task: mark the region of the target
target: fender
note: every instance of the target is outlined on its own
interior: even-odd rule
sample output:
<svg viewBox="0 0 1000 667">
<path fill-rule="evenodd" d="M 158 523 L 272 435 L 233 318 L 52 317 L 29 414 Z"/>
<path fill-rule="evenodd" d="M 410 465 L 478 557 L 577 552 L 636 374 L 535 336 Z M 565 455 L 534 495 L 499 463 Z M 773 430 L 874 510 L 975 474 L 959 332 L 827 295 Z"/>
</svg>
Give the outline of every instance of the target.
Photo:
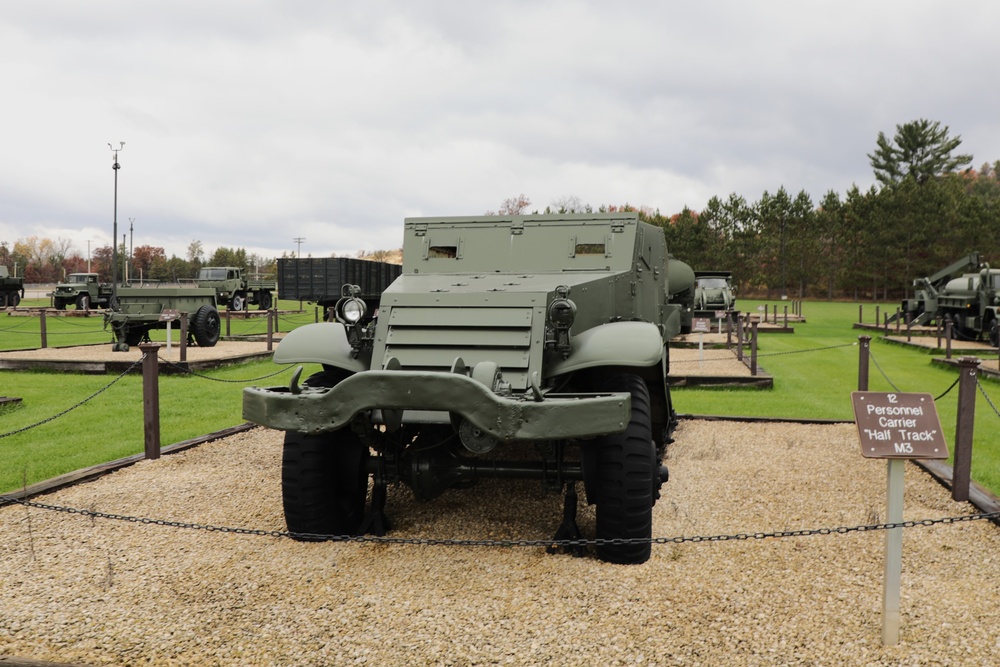
<svg viewBox="0 0 1000 667">
<path fill-rule="evenodd" d="M 633 321 L 623 321 L 604 324 L 587 330 L 571 338 L 571 350 L 567 359 L 560 359 L 548 365 L 545 375 L 546 378 L 592 367 L 603 366 L 647 367 L 660 365 L 664 356 L 664 341 L 658 326 L 649 322 Z"/>
<path fill-rule="evenodd" d="M 351 356 L 352 348 L 348 342 L 344 325 L 338 322 L 321 322 L 300 327 L 286 334 L 275 350 L 273 361 L 279 364 L 302 363 L 317 363 L 342 369 L 353 373 L 370 370 L 363 360 Z"/>
</svg>

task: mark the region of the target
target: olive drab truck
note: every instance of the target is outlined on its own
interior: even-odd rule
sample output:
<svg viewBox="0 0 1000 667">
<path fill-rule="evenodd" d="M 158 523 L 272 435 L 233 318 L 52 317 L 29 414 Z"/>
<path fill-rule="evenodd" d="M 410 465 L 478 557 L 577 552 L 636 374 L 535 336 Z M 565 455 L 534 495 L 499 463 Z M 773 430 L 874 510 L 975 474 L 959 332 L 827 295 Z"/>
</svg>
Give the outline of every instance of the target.
<svg viewBox="0 0 1000 667">
<path fill-rule="evenodd" d="M 386 531 L 386 486 L 403 482 L 422 501 L 490 477 L 538 479 L 546 490 L 565 493 L 565 516 L 554 537 L 580 536 L 575 517 L 578 483 L 595 509 L 598 558 L 615 563 L 642 563 L 649 558 L 653 506 L 668 475 L 662 462 L 676 418 L 668 389 L 669 341 L 680 329 L 680 313 L 668 302 L 667 255 L 662 229 L 639 221 L 635 213 L 413 218 L 405 219 L 402 274 L 383 292 L 377 313 L 359 296 L 361 288 L 346 284 L 335 307 L 336 321 L 306 325 L 289 333 L 277 347 L 273 360 L 280 364 L 320 363 L 322 369 L 302 381 L 300 366 L 287 386 L 245 388 L 242 414 L 250 421 L 285 432 L 282 469 L 283 506 L 288 530 L 301 540 Z"/>
<path fill-rule="evenodd" d="M 54 291 L 50 293 L 55 309 L 64 310 L 70 305 L 74 305 L 77 310 L 88 310 L 92 308 L 106 308 L 110 306 L 114 295 L 113 285 L 108 282 L 101 282 L 97 273 L 70 273 L 65 282 L 58 283 Z"/>
<path fill-rule="evenodd" d="M 0 308 L 11 307 L 17 307 L 24 296 L 24 278 L 11 276 L 10 277 L 8 268 L 4 265 L 0 265 Z"/>
<path fill-rule="evenodd" d="M 269 310 L 273 304 L 277 285 L 273 278 L 249 278 L 246 269 L 239 267 L 202 267 L 196 280 L 198 287 L 215 289 L 218 304 L 234 311 L 246 311 L 249 305 L 256 305 L 259 310 Z"/>
</svg>

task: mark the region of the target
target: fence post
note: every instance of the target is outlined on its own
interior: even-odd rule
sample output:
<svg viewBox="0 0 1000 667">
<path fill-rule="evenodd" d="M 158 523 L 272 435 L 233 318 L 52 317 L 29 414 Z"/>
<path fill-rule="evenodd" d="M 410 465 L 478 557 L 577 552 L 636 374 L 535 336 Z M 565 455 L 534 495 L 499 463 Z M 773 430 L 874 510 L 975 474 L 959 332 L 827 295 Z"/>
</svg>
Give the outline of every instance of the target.
<svg viewBox="0 0 1000 667">
<path fill-rule="evenodd" d="M 226 337 L 231 337 L 231 310 L 227 307 L 225 310 L 226 332 Z"/>
<path fill-rule="evenodd" d="M 880 306 L 876 304 L 875 313 L 875 317 L 874 322 L 877 328 L 881 320 L 880 319 Z"/>
<path fill-rule="evenodd" d="M 272 314 L 270 309 L 267 314 L 267 332 L 266 337 L 267 347 L 267 351 L 272 351 L 273 347 L 273 327 Z"/>
<path fill-rule="evenodd" d="M 859 304 L 858 311 L 858 322 L 859 324 L 863 324 L 863 304 Z"/>
<path fill-rule="evenodd" d="M 751 357 L 751 363 L 750 367 L 752 376 L 757 376 L 757 348 L 758 328 L 758 324 L 756 321 L 752 323 Z"/>
<path fill-rule="evenodd" d="M 869 368 L 870 346 L 871 337 L 866 335 L 861 335 L 859 338 L 859 357 L 858 380 L 858 391 L 868 391 L 869 385 Z"/>
<path fill-rule="evenodd" d="M 317 306 L 315 307 L 314 308 L 314 317 L 315 323 L 319 323 L 319 307 Z"/>
<path fill-rule="evenodd" d="M 46 313 L 43 308 L 40 312 L 40 327 L 41 345 L 41 349 L 47 348 L 47 338 L 46 317 Z"/>
<path fill-rule="evenodd" d="M 944 326 L 945 330 L 946 348 L 946 359 L 951 359 L 952 355 L 952 321 L 946 318 Z"/>
<path fill-rule="evenodd" d="M 969 490 L 971 478 L 971 462 L 974 426 L 977 374 L 980 360 L 974 357 L 963 357 L 958 361 L 960 370 L 957 418 L 955 435 L 954 458 L 952 481 L 952 498 L 956 501 L 967 501 L 969 497 Z"/>
<path fill-rule="evenodd" d="M 902 315 L 902 312 L 900 308 L 897 308 L 896 312 L 895 329 L 895 333 L 898 335 L 900 331 L 900 323 Z"/>
<path fill-rule="evenodd" d="M 785 304 L 783 312 L 784 320 L 784 328 L 787 329 L 788 327 L 788 306 L 786 305 Z"/>
<path fill-rule="evenodd" d="M 180 363 L 186 362 L 187 344 L 188 338 L 189 312 L 180 312 L 180 325 L 179 358 Z"/>
<path fill-rule="evenodd" d="M 732 349 L 732 330 L 733 320 L 732 311 L 727 311 L 726 316 L 726 345 L 727 349 Z"/>
<path fill-rule="evenodd" d="M 160 347 L 160 343 L 142 343 L 138 346 L 144 355 L 143 362 L 143 402 L 144 424 L 144 446 L 146 459 L 158 459 L 160 455 L 160 428 L 158 394 L 158 359 L 157 352 Z"/>
<path fill-rule="evenodd" d="M 737 360 L 743 362 L 743 344 L 745 328 L 744 327 L 744 319 L 741 315 L 736 318 L 737 333 Z"/>
</svg>

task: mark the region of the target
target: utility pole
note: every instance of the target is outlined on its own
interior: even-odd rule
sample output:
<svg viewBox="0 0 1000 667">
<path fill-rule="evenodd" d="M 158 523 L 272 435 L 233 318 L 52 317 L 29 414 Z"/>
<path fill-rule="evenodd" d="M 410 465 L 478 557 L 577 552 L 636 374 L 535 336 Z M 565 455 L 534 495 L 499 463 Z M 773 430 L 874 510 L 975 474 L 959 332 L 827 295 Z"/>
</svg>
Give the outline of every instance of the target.
<svg viewBox="0 0 1000 667">
<path fill-rule="evenodd" d="M 129 231 L 129 253 L 128 260 L 126 264 L 127 268 L 127 276 L 131 277 L 134 267 L 132 266 L 133 256 L 133 228 L 134 218 L 129 218 L 130 222 Z"/>
<path fill-rule="evenodd" d="M 117 244 L 117 191 L 118 171 L 120 168 L 118 161 L 118 152 L 124 148 L 124 142 L 120 142 L 119 148 L 115 149 L 110 142 L 108 145 L 113 153 L 114 191 L 113 228 L 112 243 L 113 247 L 112 270 L 112 291 L 111 306 L 113 310 L 117 310 L 118 305 L 117 290 L 118 283 Z"/>
<path fill-rule="evenodd" d="M 88 248 L 88 254 L 87 259 L 88 263 L 87 268 L 87 272 L 90 273 L 91 271 L 91 240 L 89 239 L 87 240 Z"/>
<path fill-rule="evenodd" d="M 305 238 L 303 237 L 296 237 L 292 240 L 297 243 L 297 251 L 296 258 L 301 258 L 301 245 Z"/>
</svg>

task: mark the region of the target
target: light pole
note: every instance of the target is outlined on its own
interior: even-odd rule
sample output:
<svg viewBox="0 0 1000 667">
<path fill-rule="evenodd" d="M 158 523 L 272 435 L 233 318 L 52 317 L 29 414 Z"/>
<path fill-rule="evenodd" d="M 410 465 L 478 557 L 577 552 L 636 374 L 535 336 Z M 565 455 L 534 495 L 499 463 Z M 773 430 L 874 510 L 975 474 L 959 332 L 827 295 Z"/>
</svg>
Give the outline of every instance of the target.
<svg viewBox="0 0 1000 667">
<path fill-rule="evenodd" d="M 117 189 L 118 171 L 120 168 L 118 161 L 118 152 L 124 148 L 124 142 L 120 142 L 120 147 L 116 150 L 111 143 L 107 144 L 113 153 L 114 191 L 113 228 L 112 243 L 113 247 L 112 276 L 112 292 L 111 305 L 112 309 L 117 310 L 118 301 L 117 296 L 118 271 L 117 258 Z"/>
<path fill-rule="evenodd" d="M 87 240 L 88 248 L 88 258 L 87 256 L 88 265 L 87 272 L 91 274 L 91 240 L 89 239 Z"/>
<path fill-rule="evenodd" d="M 303 237 L 296 237 L 292 240 L 297 243 L 297 251 L 296 258 L 301 258 L 301 243 L 306 239 Z"/>
</svg>

